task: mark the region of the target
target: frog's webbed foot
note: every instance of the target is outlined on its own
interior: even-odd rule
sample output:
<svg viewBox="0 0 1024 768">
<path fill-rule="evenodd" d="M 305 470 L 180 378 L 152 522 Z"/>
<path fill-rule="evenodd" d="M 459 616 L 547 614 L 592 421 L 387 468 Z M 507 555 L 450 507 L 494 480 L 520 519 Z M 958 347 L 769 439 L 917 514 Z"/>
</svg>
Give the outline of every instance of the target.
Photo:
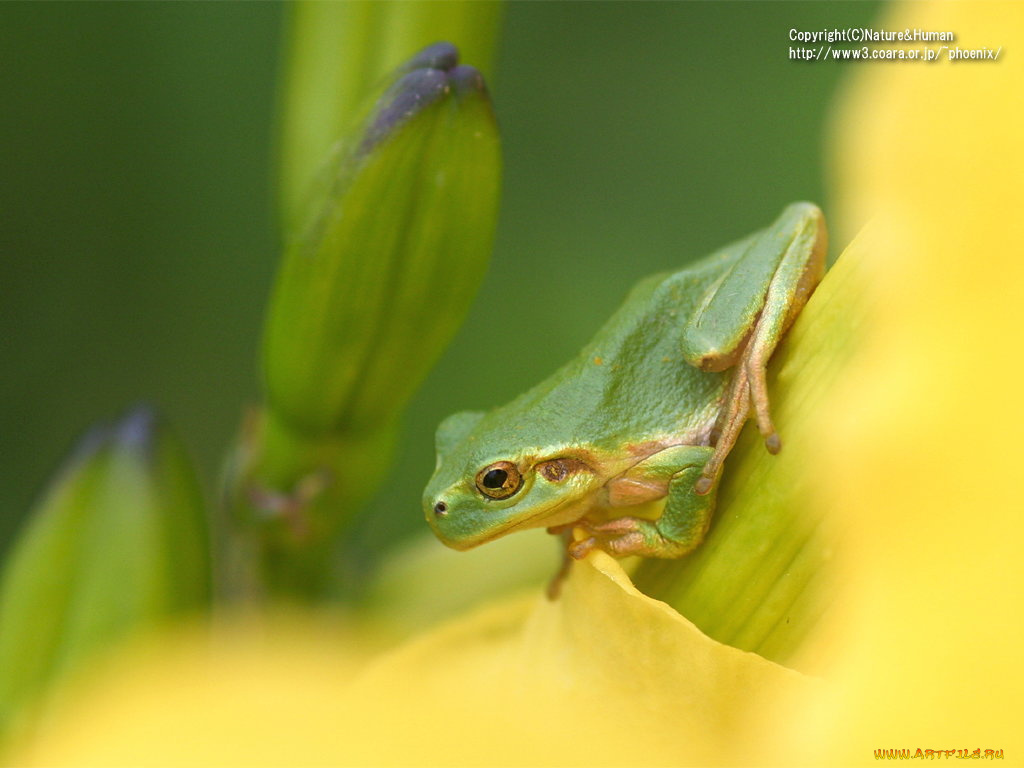
<svg viewBox="0 0 1024 768">
<path fill-rule="evenodd" d="M 600 526 L 592 525 L 583 520 L 579 520 L 555 526 L 551 526 L 546 529 L 549 534 L 558 535 L 562 540 L 562 560 L 558 571 L 547 585 L 546 593 L 549 600 L 554 600 L 559 597 L 562 585 L 568 576 L 574 561 L 582 559 L 594 548 L 607 549 L 604 545 L 600 544 L 597 537 L 603 534 L 598 530 Z M 595 535 L 579 541 L 575 541 L 574 532 L 578 526 Z"/>
</svg>

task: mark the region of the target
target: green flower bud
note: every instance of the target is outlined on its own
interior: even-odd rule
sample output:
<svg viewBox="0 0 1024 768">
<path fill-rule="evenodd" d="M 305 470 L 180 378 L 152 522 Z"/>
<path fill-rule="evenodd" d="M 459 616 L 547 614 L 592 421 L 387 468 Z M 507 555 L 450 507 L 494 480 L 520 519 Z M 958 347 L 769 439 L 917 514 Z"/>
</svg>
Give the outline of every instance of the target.
<svg viewBox="0 0 1024 768">
<path fill-rule="evenodd" d="M 309 597 L 329 589 L 334 550 L 342 526 L 373 492 L 386 469 L 404 407 L 461 322 L 485 272 L 496 223 L 501 161 L 497 126 L 483 78 L 475 68 L 458 65 L 458 51 L 450 43 L 436 43 L 410 58 L 379 86 L 352 133 L 340 142 L 309 194 L 305 224 L 287 246 L 271 298 L 263 347 L 266 403 L 246 420 L 235 452 L 226 469 L 227 506 L 245 530 L 233 540 L 241 563 L 256 567 L 236 569 L 240 589 Z"/>
<path fill-rule="evenodd" d="M 393 422 L 459 325 L 485 272 L 495 226 L 500 182 L 500 153 L 497 127 L 482 76 L 473 67 L 457 66 L 457 50 L 442 42 L 421 51 L 398 70 L 332 163 L 329 187 L 312 202 L 307 226 L 289 246 L 275 285 L 265 334 L 264 363 L 268 403 L 277 418 L 302 435 L 373 432 Z"/>
<path fill-rule="evenodd" d="M 281 164 L 279 189 L 282 220 L 290 232 L 301 216 L 308 189 L 332 147 L 350 124 L 355 110 L 371 94 L 378 83 L 412 52 L 436 40 L 456 41 L 466 61 L 470 61 L 488 77 L 492 71 L 502 12 L 502 3 L 476 0 L 446 0 L 442 2 L 326 2 L 299 0 L 285 6 L 287 37 L 285 47 L 281 119 L 279 127 Z"/>
<path fill-rule="evenodd" d="M 136 409 L 110 428 L 97 428 L 85 436 L 54 479 L 9 552 L 0 580 L 0 728 L 10 720 L 21 705 L 93 651 L 137 629 L 146 627 L 171 614 L 202 608 L 210 598 L 210 567 L 204 505 L 195 475 L 179 442 L 145 409 Z"/>
</svg>

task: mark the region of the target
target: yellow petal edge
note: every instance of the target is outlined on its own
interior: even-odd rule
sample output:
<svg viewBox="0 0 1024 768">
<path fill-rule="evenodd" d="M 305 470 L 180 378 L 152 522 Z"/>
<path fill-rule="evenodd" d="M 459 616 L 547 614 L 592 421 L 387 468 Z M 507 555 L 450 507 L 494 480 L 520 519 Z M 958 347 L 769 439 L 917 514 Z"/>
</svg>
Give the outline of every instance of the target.
<svg viewBox="0 0 1024 768">
<path fill-rule="evenodd" d="M 295 642 L 267 643 L 267 637 L 230 631 L 227 643 L 192 636 L 174 653 L 141 654 L 107 672 L 40 726 L 33 741 L 16 755 L 15 763 L 29 765 L 277 765 L 663 765 L 696 764 L 749 757 L 748 744 L 763 743 L 769 723 L 762 715 L 767 702 L 782 716 L 781 701 L 814 695 L 821 683 L 756 656 L 715 642 L 665 604 L 638 593 L 616 561 L 600 553 L 574 568 L 557 603 L 536 594 L 509 599 L 443 626 L 370 663 L 357 673 L 353 652 L 314 626 L 294 631 Z"/>
</svg>

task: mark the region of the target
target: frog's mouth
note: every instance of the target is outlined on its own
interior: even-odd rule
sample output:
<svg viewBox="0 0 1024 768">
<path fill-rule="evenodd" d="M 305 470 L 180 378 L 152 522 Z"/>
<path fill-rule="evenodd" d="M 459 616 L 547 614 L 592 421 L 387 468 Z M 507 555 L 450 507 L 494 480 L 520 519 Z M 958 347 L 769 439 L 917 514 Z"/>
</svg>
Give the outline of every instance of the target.
<svg viewBox="0 0 1024 768">
<path fill-rule="evenodd" d="M 489 529 L 472 538 L 448 538 L 433 520 L 429 521 L 439 539 L 447 546 L 460 551 L 469 550 L 495 539 L 517 531 L 545 526 L 547 521 L 572 502 L 572 499 L 564 499 L 548 509 L 541 510 L 528 517 L 509 522 L 499 527 Z M 574 522 L 580 516 L 572 516 L 571 520 L 564 516 L 560 516 L 551 523 L 555 525 L 563 525 L 570 522 Z"/>
</svg>

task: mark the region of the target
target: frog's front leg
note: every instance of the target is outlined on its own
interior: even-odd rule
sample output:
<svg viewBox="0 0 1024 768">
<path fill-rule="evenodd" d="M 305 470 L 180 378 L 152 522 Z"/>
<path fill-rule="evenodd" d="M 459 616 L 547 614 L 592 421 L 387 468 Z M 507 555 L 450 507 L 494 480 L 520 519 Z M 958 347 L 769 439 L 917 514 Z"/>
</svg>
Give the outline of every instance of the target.
<svg viewBox="0 0 1024 768">
<path fill-rule="evenodd" d="M 735 373 L 716 425 L 717 437 L 714 454 L 704 467 L 696 486 L 697 492 L 703 494 L 710 491 L 753 406 L 759 428 L 769 452 L 776 453 L 782 447 L 770 415 L 766 381 L 767 363 L 783 335 L 795 319 L 824 274 L 827 238 L 822 212 L 811 203 L 797 203 L 788 207 L 770 227 L 747 241 L 745 248 L 721 279 L 711 286 L 690 321 L 684 335 L 684 355 L 691 364 L 709 371 L 720 371 L 735 366 Z"/>
<path fill-rule="evenodd" d="M 637 555 L 662 558 L 677 558 L 689 553 L 700 544 L 709 526 L 715 503 L 715 493 L 699 494 L 694 487 L 714 449 L 706 446 L 674 446 L 658 453 L 637 465 L 623 476 L 611 480 L 610 498 L 616 499 L 615 483 L 638 488 L 649 488 L 650 492 L 667 497 L 663 513 L 655 520 L 626 516 L 595 524 L 582 521 L 581 525 L 588 534 L 587 538 L 571 543 L 567 551 L 573 558 L 581 559 L 596 547 L 616 556 Z M 632 490 L 619 496 L 622 503 L 645 501 L 643 491 Z"/>
</svg>

